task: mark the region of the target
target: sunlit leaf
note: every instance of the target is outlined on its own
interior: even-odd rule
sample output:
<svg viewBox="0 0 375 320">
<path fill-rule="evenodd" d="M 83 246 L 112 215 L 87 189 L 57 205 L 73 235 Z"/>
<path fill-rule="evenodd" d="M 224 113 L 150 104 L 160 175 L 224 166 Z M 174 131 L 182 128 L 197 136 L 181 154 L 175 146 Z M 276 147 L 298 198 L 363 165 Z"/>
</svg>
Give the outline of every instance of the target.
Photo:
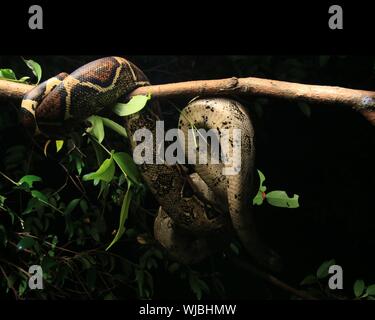
<svg viewBox="0 0 375 320">
<path fill-rule="evenodd" d="M 64 140 L 56 140 L 56 152 L 59 152 L 62 148 L 64 144 Z"/>
<path fill-rule="evenodd" d="M 130 183 L 129 182 L 128 188 L 123 201 L 120 214 L 119 227 L 115 236 L 113 240 L 110 244 L 105 250 L 109 250 L 121 237 L 125 231 L 125 227 L 124 225 L 127 219 L 130 203 L 133 195 L 133 191 Z"/>
<path fill-rule="evenodd" d="M 0 77 L 5 79 L 9 79 L 16 80 L 16 76 L 13 70 L 11 69 L 0 69 Z"/>
<path fill-rule="evenodd" d="M 33 73 L 37 78 L 37 85 L 40 81 L 42 76 L 42 69 L 40 65 L 36 62 L 32 60 L 27 60 L 23 59 L 23 60 L 26 64 L 32 71 Z"/>
<path fill-rule="evenodd" d="M 263 196 L 263 192 L 259 191 L 258 191 L 257 195 L 253 198 L 253 205 L 261 205 L 263 202 L 264 201 Z"/>
<path fill-rule="evenodd" d="M 259 177 L 260 181 L 259 182 L 259 190 L 263 192 L 266 191 L 266 186 L 263 186 L 264 180 L 265 182 L 265 177 L 263 173 L 259 170 L 257 170 Z"/>
<path fill-rule="evenodd" d="M 98 116 L 94 115 L 92 115 L 87 119 L 92 125 L 91 127 L 87 129 L 87 132 L 91 133 L 98 141 L 100 143 L 102 142 L 105 136 L 105 133 L 102 118 Z"/>
<path fill-rule="evenodd" d="M 105 160 L 96 172 L 90 173 L 83 176 L 83 180 L 85 181 L 94 180 L 99 180 L 107 182 L 110 182 L 113 178 L 115 171 L 115 164 L 113 158 L 113 157 L 110 158 Z"/>
<path fill-rule="evenodd" d="M 133 159 L 128 153 L 124 152 L 118 152 L 113 155 L 113 157 L 115 161 L 120 168 L 121 170 L 124 174 L 126 176 L 130 179 L 136 184 L 140 184 L 141 182 L 141 177 L 137 167 L 134 162 Z"/>
<path fill-rule="evenodd" d="M 114 106 L 113 110 L 117 115 L 122 116 L 127 116 L 133 114 L 134 114 L 140 111 L 146 106 L 147 102 L 147 101 L 151 99 L 150 95 L 144 96 L 146 95 L 138 95 L 133 97 L 132 97 L 128 103 L 118 103 Z"/>
<path fill-rule="evenodd" d="M 103 117 L 101 117 L 102 121 L 104 125 L 105 126 L 116 132 L 124 137 L 128 137 L 125 128 L 119 124 L 115 122 L 110 119 Z"/>
<path fill-rule="evenodd" d="M 48 203 L 48 198 L 41 192 L 36 190 L 32 190 L 31 193 L 32 197 L 33 197 L 43 202 Z"/>
<path fill-rule="evenodd" d="M 34 187 L 33 186 L 34 182 L 39 182 L 43 180 L 38 176 L 32 175 L 24 175 L 18 182 L 18 184 L 21 185 L 24 183 L 30 188 Z"/>
<path fill-rule="evenodd" d="M 272 191 L 266 194 L 266 200 L 269 204 L 277 207 L 290 208 L 298 208 L 299 206 L 299 201 L 298 203 L 299 196 L 295 194 L 292 198 L 288 197 L 287 193 L 284 191 Z"/>
<path fill-rule="evenodd" d="M 256 195 L 253 199 L 253 205 L 261 205 L 264 201 L 264 192 L 265 192 L 267 188 L 263 184 L 265 180 L 265 177 L 263 173 L 259 170 L 257 170 L 259 177 L 259 187 L 258 191 Z"/>
<path fill-rule="evenodd" d="M 31 78 L 27 76 L 23 76 L 25 77 L 20 78 L 18 81 L 22 83 L 29 82 L 27 81 Z"/>
</svg>

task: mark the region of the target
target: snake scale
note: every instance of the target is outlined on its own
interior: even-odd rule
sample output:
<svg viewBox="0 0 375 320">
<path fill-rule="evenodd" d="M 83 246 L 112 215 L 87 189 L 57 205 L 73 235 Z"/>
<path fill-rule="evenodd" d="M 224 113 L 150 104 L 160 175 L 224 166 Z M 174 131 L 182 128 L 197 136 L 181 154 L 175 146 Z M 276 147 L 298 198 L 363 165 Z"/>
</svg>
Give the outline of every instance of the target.
<svg viewBox="0 0 375 320">
<path fill-rule="evenodd" d="M 194 100 L 180 113 L 179 127 L 185 134 L 193 122 L 195 128 L 214 128 L 219 130 L 237 128 L 241 129 L 241 170 L 239 174 L 226 176 L 222 174 L 223 164 L 196 164 L 192 169 L 182 165 L 152 164 L 139 164 L 140 172 L 150 190 L 160 204 L 160 208 L 154 224 L 154 236 L 175 258 L 185 263 L 192 263 L 200 261 L 227 242 L 227 234 L 234 230 L 249 255 L 261 266 L 274 271 L 279 268 L 279 260 L 277 255 L 260 241 L 254 224 L 250 198 L 255 183 L 254 170 L 254 132 L 249 115 L 241 104 L 231 99 L 214 97 Z M 61 136 L 76 128 L 88 117 L 104 108 L 114 104 L 138 87 L 150 84 L 147 78 L 139 68 L 124 58 L 118 57 L 106 57 L 91 62 L 81 67 L 70 74 L 62 73 L 38 85 L 24 96 L 21 107 L 21 122 L 35 133 L 42 133 L 48 136 Z M 133 150 L 137 144 L 132 138 L 137 129 L 145 128 L 155 133 L 156 119 L 161 117 L 158 103 L 153 101 L 139 113 L 125 118 L 125 124 Z"/>
</svg>

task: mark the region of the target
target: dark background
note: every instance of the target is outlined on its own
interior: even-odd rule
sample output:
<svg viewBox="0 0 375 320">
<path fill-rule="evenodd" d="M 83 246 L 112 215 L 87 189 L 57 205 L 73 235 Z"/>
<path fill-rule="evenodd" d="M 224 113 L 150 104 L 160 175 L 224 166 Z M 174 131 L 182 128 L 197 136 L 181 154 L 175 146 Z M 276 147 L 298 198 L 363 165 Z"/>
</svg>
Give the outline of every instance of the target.
<svg viewBox="0 0 375 320">
<path fill-rule="evenodd" d="M 345 270 L 344 286 L 345 292 L 351 295 L 353 282 L 359 278 L 364 278 L 368 284 L 374 282 L 373 235 L 375 228 L 373 194 L 375 178 L 373 167 L 374 159 L 374 130 L 361 115 L 343 106 L 309 105 L 311 116 L 306 115 L 297 103 L 273 99 L 243 98 L 239 98 L 251 111 L 256 128 L 257 166 L 265 175 L 267 190 L 286 190 L 289 195 L 299 194 L 301 207 L 297 209 L 280 209 L 266 204 L 256 209 L 256 218 L 263 238 L 284 257 L 285 269 L 279 277 L 296 286 L 308 273 L 314 273 L 321 262 L 334 258 Z M 288 56 L 278 55 L 244 56 L 210 56 L 206 55 L 172 56 L 136 56 L 128 55 L 129 59 L 141 67 L 153 83 L 164 83 L 200 79 L 213 79 L 234 76 L 241 77 L 250 76 L 314 84 L 339 86 L 370 90 L 374 90 L 374 58 L 370 56 L 343 55 L 339 56 Z M 216 259 L 216 268 L 222 275 L 228 298 L 287 298 L 288 294 L 270 286 L 221 259 Z M 27 56 L 42 64 L 44 80 L 61 71 L 70 72 L 83 64 L 101 56 Z M 190 292 L 161 271 L 155 279 L 155 298 L 178 297 L 184 298 Z M 0 67 L 11 67 L 20 75 L 28 72 L 18 56 L 1 56 Z M 13 133 L 23 130 L 11 127 L 1 133 L 1 148 L 4 150 L 20 138 Z M 163 101 L 162 108 L 171 120 L 177 114 L 168 101 Z M 173 102 L 182 108 L 187 102 L 183 99 L 177 99 Z M 48 176 L 48 167 L 43 167 L 44 175 Z M 157 208 L 155 203 L 147 206 Z"/>
<path fill-rule="evenodd" d="M 45 30 L 33 31 L 27 29 L 27 4 L 1 5 L 5 14 L 1 20 L 2 38 L 0 68 L 7 67 L 14 69 L 19 76 L 28 72 L 19 57 L 20 54 L 37 61 L 43 66 L 43 80 L 62 71 L 70 72 L 85 63 L 101 56 L 114 54 L 123 55 L 140 67 L 154 84 L 188 80 L 254 76 L 280 80 L 374 90 L 374 65 L 372 12 L 368 5 L 340 1 L 344 10 L 344 30 L 328 30 L 328 4 L 297 5 L 293 3 L 214 3 L 205 8 L 201 2 L 136 4 L 127 2 L 124 6 L 96 4 L 79 6 L 68 2 L 51 4 L 41 1 L 45 14 Z M 275 208 L 267 205 L 257 208 L 257 222 L 266 241 L 282 255 L 286 267 L 280 278 L 296 286 L 306 275 L 315 271 L 322 261 L 334 258 L 344 269 L 344 290 L 350 296 L 354 279 L 364 278 L 367 283 L 374 283 L 373 236 L 375 223 L 373 215 L 374 164 L 374 130 L 359 114 L 343 106 L 310 105 L 311 115 L 307 117 L 296 103 L 271 99 L 263 100 L 248 98 L 241 100 L 252 112 L 257 134 L 257 166 L 266 176 L 268 190 L 280 189 L 300 195 L 301 208 L 293 210 Z M 229 298 L 290 298 L 287 293 L 268 285 L 223 260 L 218 260 L 216 267 L 223 275 L 227 293 Z M 165 274 L 159 273 L 155 298 L 178 298 L 192 298 L 191 291 Z M 12 124 L 0 133 L 0 145 L 3 150 L 24 137 L 13 133 L 22 131 L 15 123 L 17 103 L 6 104 L 10 114 L 6 122 Z M 174 110 L 165 102 L 163 110 L 173 118 Z M 187 101 L 177 99 L 174 103 L 183 106 Z"/>
</svg>

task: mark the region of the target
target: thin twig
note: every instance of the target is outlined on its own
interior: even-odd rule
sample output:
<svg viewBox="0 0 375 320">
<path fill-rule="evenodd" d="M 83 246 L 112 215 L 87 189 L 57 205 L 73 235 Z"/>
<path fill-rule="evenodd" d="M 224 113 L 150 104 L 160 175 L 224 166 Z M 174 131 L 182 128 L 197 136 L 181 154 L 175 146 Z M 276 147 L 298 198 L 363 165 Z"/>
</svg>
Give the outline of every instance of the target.
<svg viewBox="0 0 375 320">
<path fill-rule="evenodd" d="M 257 276 L 278 287 L 294 295 L 306 300 L 318 300 L 318 299 L 310 295 L 304 291 L 299 290 L 292 287 L 280 280 L 274 276 L 261 270 L 250 264 L 238 258 L 232 256 L 231 260 L 234 264 L 241 268 L 246 270 Z"/>
</svg>

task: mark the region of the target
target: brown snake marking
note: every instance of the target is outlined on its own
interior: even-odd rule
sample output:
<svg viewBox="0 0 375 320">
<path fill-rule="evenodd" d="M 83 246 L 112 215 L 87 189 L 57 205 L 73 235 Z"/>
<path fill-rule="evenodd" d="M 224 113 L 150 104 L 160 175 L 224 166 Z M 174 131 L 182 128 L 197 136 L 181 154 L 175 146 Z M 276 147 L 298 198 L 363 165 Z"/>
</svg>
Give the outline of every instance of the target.
<svg viewBox="0 0 375 320">
<path fill-rule="evenodd" d="M 196 165 L 195 170 L 199 176 L 190 176 L 182 174 L 183 170 L 176 165 L 172 166 L 156 164 L 142 164 L 139 168 L 144 180 L 162 208 L 155 219 L 154 232 L 156 239 L 176 258 L 185 263 L 199 262 L 215 249 L 221 248 L 228 239 L 227 235 L 233 228 L 242 242 L 246 250 L 260 266 L 273 270 L 278 269 L 278 257 L 261 243 L 257 235 L 252 217 L 250 197 L 254 182 L 254 161 L 255 151 L 253 141 L 254 134 L 249 115 L 239 103 L 233 100 L 221 98 L 193 100 L 183 111 L 179 120 L 179 127 L 186 132 L 190 126 L 185 117 L 190 117 L 197 128 L 231 129 L 237 127 L 242 129 L 242 171 L 240 175 L 226 177 L 221 174 L 222 165 Z M 106 107 L 112 105 L 140 86 L 149 85 L 149 81 L 140 69 L 126 59 L 118 57 L 106 57 L 86 64 L 69 75 L 63 73 L 42 83 L 24 96 L 21 110 L 23 115 L 22 120 L 23 124 L 35 132 L 41 132 L 47 136 L 65 135 L 88 117 Z M 132 138 L 137 129 L 146 128 L 155 133 L 155 116 L 161 116 L 158 104 L 152 101 L 149 106 L 140 112 L 125 119 L 125 125 L 133 149 L 136 145 Z M 193 191 L 189 196 L 184 196 L 188 183 Z"/>
</svg>

